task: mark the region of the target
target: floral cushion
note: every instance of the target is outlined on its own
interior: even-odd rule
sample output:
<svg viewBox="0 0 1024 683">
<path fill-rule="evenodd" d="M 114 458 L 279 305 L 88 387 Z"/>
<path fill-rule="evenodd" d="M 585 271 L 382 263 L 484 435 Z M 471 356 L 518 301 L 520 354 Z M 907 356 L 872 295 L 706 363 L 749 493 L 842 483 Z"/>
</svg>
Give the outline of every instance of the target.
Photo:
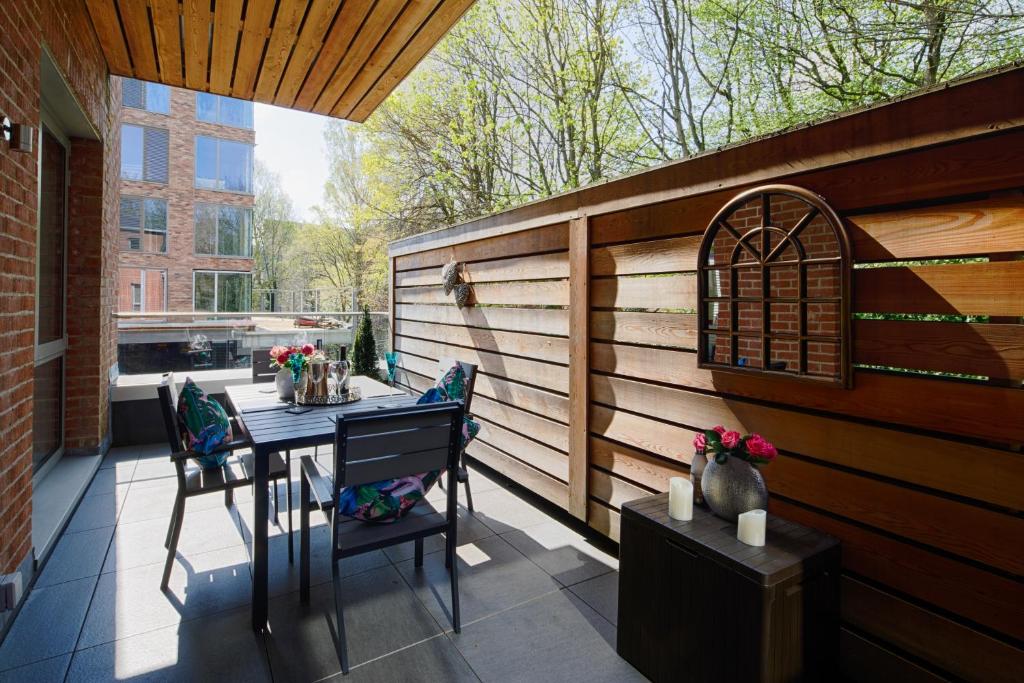
<svg viewBox="0 0 1024 683">
<path fill-rule="evenodd" d="M 341 514 L 365 521 L 378 522 L 393 522 L 405 516 L 426 494 L 441 475 L 440 469 L 417 475 L 344 488 L 340 495 L 338 509 Z M 456 400 L 464 401 L 466 394 L 466 376 L 460 365 L 456 364 L 439 379 L 436 385 L 421 396 L 417 403 L 425 404 Z M 463 429 L 463 448 L 476 436 L 481 426 L 468 418 L 464 418 Z"/>
<path fill-rule="evenodd" d="M 179 429 L 185 437 L 189 449 L 197 454 L 196 461 L 205 469 L 221 467 L 228 457 L 229 452 L 213 453 L 222 444 L 232 440 L 232 431 L 230 421 L 224 408 L 214 399 L 207 396 L 203 391 L 191 378 L 187 378 L 185 384 L 179 394 L 177 406 Z"/>
</svg>

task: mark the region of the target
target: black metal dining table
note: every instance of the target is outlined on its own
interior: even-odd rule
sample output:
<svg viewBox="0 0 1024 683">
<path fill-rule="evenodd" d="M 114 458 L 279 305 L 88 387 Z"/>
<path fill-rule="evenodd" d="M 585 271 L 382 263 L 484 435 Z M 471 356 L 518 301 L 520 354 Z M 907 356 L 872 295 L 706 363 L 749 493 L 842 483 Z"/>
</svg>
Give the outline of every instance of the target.
<svg viewBox="0 0 1024 683">
<path fill-rule="evenodd" d="M 351 403 L 313 407 L 300 415 L 288 412 L 291 404 L 280 401 L 273 384 L 252 384 L 226 387 L 227 400 L 245 437 L 249 440 L 254 454 L 254 491 L 255 509 L 253 525 L 252 577 L 252 626 L 257 631 L 264 631 L 268 622 L 268 585 L 269 457 L 271 453 L 330 444 L 334 441 L 336 415 L 367 410 L 401 407 L 415 404 L 416 398 L 370 378 L 358 376 L 351 378 L 351 386 L 358 387 L 363 399 Z"/>
</svg>

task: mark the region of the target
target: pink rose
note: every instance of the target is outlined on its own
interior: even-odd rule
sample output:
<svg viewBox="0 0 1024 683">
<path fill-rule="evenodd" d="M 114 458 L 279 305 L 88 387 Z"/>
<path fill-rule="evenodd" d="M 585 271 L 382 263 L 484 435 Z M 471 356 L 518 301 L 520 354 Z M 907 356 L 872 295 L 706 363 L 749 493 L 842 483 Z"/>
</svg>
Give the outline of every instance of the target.
<svg viewBox="0 0 1024 683">
<path fill-rule="evenodd" d="M 775 459 L 778 453 L 775 446 L 758 434 L 755 433 L 750 436 L 746 442 L 746 449 L 751 456 L 759 460 L 770 462 Z"/>
<path fill-rule="evenodd" d="M 722 425 L 718 425 L 718 426 L 713 427 L 713 431 L 717 432 L 720 436 L 726 433 L 726 429 Z"/>
<path fill-rule="evenodd" d="M 279 345 L 275 345 L 270 351 L 270 356 L 275 359 L 279 357 L 287 352 L 287 348 Z"/>
<path fill-rule="evenodd" d="M 285 352 L 277 356 L 277 361 L 280 365 L 284 365 L 289 359 L 289 353 Z"/>
<path fill-rule="evenodd" d="M 703 452 L 706 448 L 706 436 L 702 433 L 697 433 L 694 438 L 693 443 L 694 448 L 699 452 Z"/>
<path fill-rule="evenodd" d="M 301 351 L 304 355 L 312 355 L 315 350 L 314 345 L 307 343 L 302 346 Z"/>
<path fill-rule="evenodd" d="M 725 431 L 721 436 L 721 441 L 724 448 L 728 449 L 732 449 L 739 445 L 741 438 L 740 432 L 734 431 Z"/>
</svg>

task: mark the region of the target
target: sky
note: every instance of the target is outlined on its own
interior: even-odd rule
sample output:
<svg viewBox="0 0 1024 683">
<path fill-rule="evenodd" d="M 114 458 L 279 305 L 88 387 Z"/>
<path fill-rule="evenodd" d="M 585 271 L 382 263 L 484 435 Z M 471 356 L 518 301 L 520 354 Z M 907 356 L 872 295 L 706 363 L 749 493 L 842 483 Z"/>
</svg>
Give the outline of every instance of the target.
<svg viewBox="0 0 1024 683">
<path fill-rule="evenodd" d="M 268 105 L 256 103 L 254 109 L 256 140 L 255 157 L 281 176 L 283 188 L 292 200 L 297 220 L 311 221 L 315 218 L 311 207 L 321 203 L 323 187 L 328 175 L 327 161 L 324 152 L 323 134 L 328 118 L 319 115 Z"/>
</svg>

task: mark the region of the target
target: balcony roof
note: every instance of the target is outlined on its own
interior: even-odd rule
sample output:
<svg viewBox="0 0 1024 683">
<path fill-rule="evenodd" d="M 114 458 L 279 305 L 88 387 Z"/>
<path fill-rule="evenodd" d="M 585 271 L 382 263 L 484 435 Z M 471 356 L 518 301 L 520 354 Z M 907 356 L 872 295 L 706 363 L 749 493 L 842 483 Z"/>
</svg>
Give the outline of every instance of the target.
<svg viewBox="0 0 1024 683">
<path fill-rule="evenodd" d="M 87 0 L 88 10 L 112 74 L 327 115 L 359 122 L 365 120 L 437 43 L 471 5 L 473 0 L 393 0 L 385 3 L 368 0 L 289 0 L 269 1 L 218 0 L 213 11 L 209 0 Z"/>
</svg>

